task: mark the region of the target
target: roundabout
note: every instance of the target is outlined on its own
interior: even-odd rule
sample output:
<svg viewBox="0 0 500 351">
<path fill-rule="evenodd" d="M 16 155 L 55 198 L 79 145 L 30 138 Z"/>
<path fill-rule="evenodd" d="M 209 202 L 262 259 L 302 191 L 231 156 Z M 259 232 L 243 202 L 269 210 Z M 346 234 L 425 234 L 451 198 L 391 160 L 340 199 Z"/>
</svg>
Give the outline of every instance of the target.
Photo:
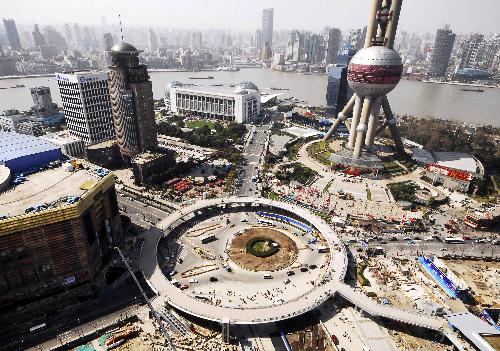
<svg viewBox="0 0 500 351">
<path fill-rule="evenodd" d="M 330 226 L 318 217 L 297 206 L 262 198 L 225 198 L 202 201 L 174 212 L 158 224 L 159 230 L 145 244 L 156 253 L 155 257 L 143 255 L 143 271 L 153 287 L 160 293 L 160 298 L 155 300 L 154 305 L 165 303 L 189 315 L 215 322 L 237 324 L 255 324 L 273 322 L 298 316 L 319 306 L 335 292 L 344 278 L 347 266 L 347 256 L 344 246 Z"/>
</svg>

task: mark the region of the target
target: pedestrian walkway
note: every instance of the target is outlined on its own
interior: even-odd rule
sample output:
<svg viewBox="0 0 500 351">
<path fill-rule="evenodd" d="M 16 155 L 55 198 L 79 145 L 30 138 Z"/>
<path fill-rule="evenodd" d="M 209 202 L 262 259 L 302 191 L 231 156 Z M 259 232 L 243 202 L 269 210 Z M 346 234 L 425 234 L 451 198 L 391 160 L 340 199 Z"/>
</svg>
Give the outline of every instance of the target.
<svg viewBox="0 0 500 351">
<path fill-rule="evenodd" d="M 370 315 L 377 317 L 382 317 L 425 328 L 438 331 L 442 330 L 445 322 L 441 319 L 418 314 L 413 311 L 406 311 L 390 306 L 380 304 L 363 294 L 344 284 L 340 284 L 338 287 L 337 292 L 344 298 Z"/>
</svg>

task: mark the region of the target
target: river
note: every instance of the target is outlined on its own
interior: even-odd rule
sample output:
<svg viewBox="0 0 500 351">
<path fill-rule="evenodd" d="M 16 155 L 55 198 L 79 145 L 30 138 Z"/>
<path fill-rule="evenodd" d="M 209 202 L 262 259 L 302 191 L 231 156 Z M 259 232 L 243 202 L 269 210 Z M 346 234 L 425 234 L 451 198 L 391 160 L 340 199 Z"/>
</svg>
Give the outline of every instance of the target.
<svg viewBox="0 0 500 351">
<path fill-rule="evenodd" d="M 397 114 L 409 114 L 418 117 L 427 117 L 432 116 L 444 119 L 451 119 L 469 122 L 479 125 L 492 125 L 500 128 L 500 88 L 484 88 L 484 92 L 472 92 L 462 91 L 463 86 L 420 82 L 403 80 L 394 91 L 388 95 L 393 111 Z M 153 88 L 154 97 L 159 98 L 163 97 L 165 86 L 172 80 L 202 85 L 219 83 L 224 84 L 234 84 L 240 81 L 248 80 L 254 83 L 265 92 L 276 93 L 283 93 L 283 96 L 293 96 L 312 105 L 324 105 L 326 92 L 327 76 L 307 75 L 275 71 L 268 69 L 253 68 L 245 69 L 235 72 L 150 72 Z M 0 80 L 0 87 L 5 87 L 10 89 L 0 89 L 0 111 L 12 108 L 23 110 L 28 109 L 32 104 L 29 88 L 43 85 L 50 87 L 54 102 L 61 104 L 56 80 L 52 77 L 37 77 L 35 78 L 21 78 Z M 193 76 L 210 76 L 215 78 L 210 80 L 189 80 Z M 291 89 L 287 91 L 269 91 L 270 87 Z M 26 86 L 23 88 L 8 88 L 18 84 Z"/>
</svg>

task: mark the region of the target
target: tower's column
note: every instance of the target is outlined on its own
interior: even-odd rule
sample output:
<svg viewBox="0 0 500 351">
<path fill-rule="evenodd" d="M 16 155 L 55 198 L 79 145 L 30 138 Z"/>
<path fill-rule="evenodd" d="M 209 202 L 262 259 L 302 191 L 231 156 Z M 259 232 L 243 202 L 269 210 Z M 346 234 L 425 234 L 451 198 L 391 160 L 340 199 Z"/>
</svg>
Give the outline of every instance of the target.
<svg viewBox="0 0 500 351">
<path fill-rule="evenodd" d="M 370 17 L 368 22 L 364 48 L 365 47 L 366 48 L 372 46 L 372 40 L 373 38 L 376 34 L 378 26 L 377 19 L 377 12 L 380 8 L 382 3 L 382 0 L 372 0 L 372 5 L 370 13 Z"/>
<path fill-rule="evenodd" d="M 399 19 L 402 2 L 402 0 L 392 0 L 390 10 L 392 14 L 389 22 L 388 25 L 385 37 L 387 39 L 387 43 L 386 45 L 387 47 L 392 49 L 393 48 L 396 32 Z"/>
<path fill-rule="evenodd" d="M 355 98 L 355 100 L 353 112 L 353 115 L 350 128 L 347 148 L 349 149 L 353 149 L 356 141 L 356 129 L 359 123 L 360 119 L 361 112 L 363 104 L 364 98 L 359 96 L 356 93 Z"/>
<path fill-rule="evenodd" d="M 398 129 L 396 125 L 397 121 L 393 114 L 386 95 L 384 96 L 382 102 L 382 107 L 387 120 L 387 123 L 394 141 L 397 150 L 401 155 L 405 155 L 404 146 Z"/>
<path fill-rule="evenodd" d="M 362 112 L 361 113 L 361 117 L 359 125 L 356 128 L 356 135 L 357 133 L 353 154 L 353 158 L 358 159 L 361 154 L 365 139 L 365 134 L 367 130 L 367 123 L 371 108 L 372 102 L 372 97 L 367 95 L 364 99 Z"/>
<path fill-rule="evenodd" d="M 338 114 L 337 118 L 323 139 L 325 141 L 330 139 L 333 134 L 337 129 L 341 122 L 343 122 L 347 120 L 349 112 L 351 111 L 354 105 L 355 99 L 355 98 L 354 94 L 351 98 L 340 113 Z"/>
<path fill-rule="evenodd" d="M 367 133 L 365 143 L 367 150 L 371 150 L 373 146 L 375 137 L 375 133 L 377 128 L 378 119 L 382 102 L 383 97 L 376 97 L 373 101 L 371 108 L 369 120 Z"/>
</svg>

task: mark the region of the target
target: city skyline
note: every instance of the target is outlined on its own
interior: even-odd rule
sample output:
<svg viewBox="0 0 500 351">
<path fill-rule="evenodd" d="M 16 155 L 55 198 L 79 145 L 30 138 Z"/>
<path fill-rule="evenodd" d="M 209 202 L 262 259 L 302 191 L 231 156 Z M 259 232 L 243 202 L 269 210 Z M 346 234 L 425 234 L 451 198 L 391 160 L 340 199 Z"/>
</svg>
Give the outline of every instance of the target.
<svg viewBox="0 0 500 351">
<path fill-rule="evenodd" d="M 0 8 L 4 18 L 12 18 L 20 25 L 35 23 L 44 24 L 62 24 L 66 22 L 76 22 L 86 25 L 103 25 L 102 16 L 106 17 L 107 26 L 118 25 L 118 14 L 121 14 L 125 28 L 129 26 L 160 27 L 204 30 L 209 29 L 254 30 L 259 27 L 263 8 L 275 8 L 274 25 L 275 30 L 293 29 L 320 30 L 327 26 L 333 26 L 345 30 L 362 26 L 366 21 L 365 14 L 369 7 L 369 2 L 364 0 L 355 0 L 344 4 L 315 0 L 307 2 L 274 0 L 268 1 L 259 0 L 251 3 L 223 0 L 216 3 L 206 3 L 200 0 L 189 0 L 189 7 L 184 3 L 150 1 L 148 8 L 131 1 L 118 2 L 114 1 L 100 2 L 93 1 L 73 4 L 70 10 L 64 11 L 59 0 L 50 0 L 42 3 L 30 1 L 28 7 L 25 1 L 20 5 L 13 3 L 1 3 Z M 460 33 L 478 32 L 491 33 L 499 31 L 495 15 L 500 11 L 500 4 L 481 0 L 473 3 L 463 0 L 456 1 L 446 0 L 435 2 L 427 0 L 418 3 L 414 2 L 405 3 L 406 9 L 401 13 L 402 23 L 400 30 L 411 31 L 433 31 L 448 23 L 454 31 Z M 58 11 L 44 11 L 48 8 L 58 8 Z M 220 17 L 220 13 L 232 14 Z M 38 17 L 39 13 L 44 13 L 43 18 Z M 455 11 L 448 11 L 452 6 Z"/>
</svg>

